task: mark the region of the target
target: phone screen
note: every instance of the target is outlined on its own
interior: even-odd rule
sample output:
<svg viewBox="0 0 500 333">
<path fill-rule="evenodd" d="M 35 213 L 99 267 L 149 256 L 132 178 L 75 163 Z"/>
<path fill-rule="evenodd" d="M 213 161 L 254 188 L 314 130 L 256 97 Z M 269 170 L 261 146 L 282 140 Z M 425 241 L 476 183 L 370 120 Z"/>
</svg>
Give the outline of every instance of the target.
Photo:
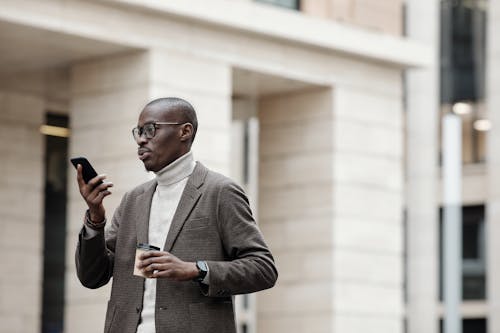
<svg viewBox="0 0 500 333">
<path fill-rule="evenodd" d="M 77 157 L 75 158 L 70 159 L 71 162 L 74 166 L 76 169 L 78 164 L 82 165 L 82 176 L 86 184 L 90 181 L 90 180 L 98 175 L 97 173 L 88 160 L 84 157 Z"/>
</svg>

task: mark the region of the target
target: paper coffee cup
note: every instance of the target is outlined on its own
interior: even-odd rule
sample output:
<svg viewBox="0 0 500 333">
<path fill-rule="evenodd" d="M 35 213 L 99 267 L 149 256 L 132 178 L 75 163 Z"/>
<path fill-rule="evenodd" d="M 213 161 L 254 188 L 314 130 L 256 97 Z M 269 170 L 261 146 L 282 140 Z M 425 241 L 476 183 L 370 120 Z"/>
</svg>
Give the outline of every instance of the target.
<svg viewBox="0 0 500 333">
<path fill-rule="evenodd" d="M 140 260 L 139 257 L 141 254 L 147 251 L 157 250 L 158 251 L 161 249 L 158 247 L 147 244 L 142 243 L 138 243 L 136 247 L 134 270 L 133 275 L 142 277 L 146 278 L 150 277 L 149 275 L 145 275 L 144 272 L 137 268 L 137 266 Z"/>
</svg>

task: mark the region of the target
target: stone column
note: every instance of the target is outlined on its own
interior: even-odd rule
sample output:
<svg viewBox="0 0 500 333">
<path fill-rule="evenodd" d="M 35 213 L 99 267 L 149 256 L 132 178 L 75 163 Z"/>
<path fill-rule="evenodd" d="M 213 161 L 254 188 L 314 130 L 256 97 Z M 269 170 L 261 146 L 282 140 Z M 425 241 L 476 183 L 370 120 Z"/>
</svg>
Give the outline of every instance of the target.
<svg viewBox="0 0 500 333">
<path fill-rule="evenodd" d="M 43 235 L 44 161 L 44 141 L 38 127 L 44 123 L 45 102 L 43 98 L 23 92 L 0 91 L 0 136 L 3 142 L 0 152 L 3 157 L 0 163 L 0 219 L 1 223 L 0 242 L 0 260 L 3 272 L 0 278 L 0 320 L 2 327 L 12 333 L 39 332 L 40 327 L 43 263 Z"/>
<path fill-rule="evenodd" d="M 333 159 L 333 249 L 333 332 L 340 333 L 346 332 L 359 333 L 365 332 L 396 333 L 403 332 L 404 307 L 403 300 L 403 205 L 404 201 L 403 178 L 403 156 L 402 87 L 401 73 L 398 69 L 380 71 L 367 69 L 362 82 L 351 85 L 339 85 L 334 88 Z"/>
<path fill-rule="evenodd" d="M 498 260 L 498 253 L 500 253 L 500 156 L 500 92 L 498 88 L 500 85 L 500 42 L 497 36 L 500 26 L 500 0 L 492 0 L 488 2 L 488 12 L 487 21 L 488 27 L 487 36 L 488 40 L 487 67 L 487 105 L 488 113 L 492 123 L 492 128 L 488 135 L 487 173 L 489 188 L 489 196 L 487 204 L 487 214 L 486 223 L 487 231 L 486 235 L 487 257 L 487 277 L 488 333 L 500 333 L 500 263 Z"/>
<path fill-rule="evenodd" d="M 87 156 L 99 173 L 106 173 L 114 185 L 111 196 L 105 200 L 109 220 L 125 192 L 154 176 L 145 172 L 142 163 L 137 159 L 136 144 L 132 137 L 131 130 L 137 123 L 138 116 L 144 105 L 151 100 L 158 97 L 175 96 L 185 98 L 195 106 L 199 120 L 199 129 L 193 148 L 196 159 L 218 171 L 227 173 L 229 169 L 231 83 L 230 69 L 227 65 L 186 54 L 163 50 L 153 50 L 146 52 L 137 52 L 107 57 L 73 65 L 71 72 L 72 94 L 70 112 L 72 134 L 70 142 L 70 156 Z M 82 287 L 76 277 L 73 254 L 78 232 L 82 224 L 82 215 L 86 207 L 78 192 L 74 177 L 75 173 L 72 169 L 69 175 L 69 194 L 68 261 L 65 324 L 65 331 L 79 333 L 103 330 L 106 304 L 110 292 L 109 285 L 97 290 L 89 290 Z"/>
<path fill-rule="evenodd" d="M 437 311 L 439 278 L 438 267 L 438 208 L 437 185 L 439 177 L 438 170 L 439 96 L 438 66 L 439 20 L 439 0 L 409 0 L 407 4 L 407 31 L 409 38 L 423 42 L 435 48 L 435 64 L 428 68 L 407 70 L 407 99 L 406 112 L 407 139 L 406 143 L 407 209 L 406 247 L 407 283 L 407 320 L 409 333 L 438 333 L 439 323 Z M 426 24 L 422 24 L 422 17 L 426 17 Z"/>
<path fill-rule="evenodd" d="M 260 125 L 259 180 L 259 224 L 268 242 L 275 257 L 279 273 L 278 283 L 274 288 L 257 294 L 257 333 L 285 332 L 306 333 L 332 332 L 333 299 L 333 241 L 332 232 L 333 228 L 332 155 L 333 148 L 332 131 L 332 94 L 330 89 L 323 89 L 266 97 L 260 100 L 258 113 Z"/>
<path fill-rule="evenodd" d="M 258 332 L 360 332 L 400 333 L 403 329 L 403 244 L 402 225 L 403 183 L 402 90 L 401 73 L 397 70 L 380 71 L 367 68 L 362 82 L 339 85 L 331 89 L 308 90 L 262 98 L 259 108 L 260 132 L 260 158 L 259 217 L 260 225 L 275 255 L 280 275 L 277 287 L 257 295 Z"/>
</svg>

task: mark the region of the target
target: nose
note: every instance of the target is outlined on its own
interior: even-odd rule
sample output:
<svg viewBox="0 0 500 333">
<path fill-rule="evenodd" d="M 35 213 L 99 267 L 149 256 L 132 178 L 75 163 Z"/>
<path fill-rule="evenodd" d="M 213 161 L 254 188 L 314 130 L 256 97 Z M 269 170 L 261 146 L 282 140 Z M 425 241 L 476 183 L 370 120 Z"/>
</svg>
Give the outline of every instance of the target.
<svg viewBox="0 0 500 333">
<path fill-rule="evenodd" d="M 140 146 L 146 143 L 149 140 L 146 137 L 145 133 L 141 133 L 141 135 L 139 135 L 136 139 L 137 144 Z"/>
</svg>

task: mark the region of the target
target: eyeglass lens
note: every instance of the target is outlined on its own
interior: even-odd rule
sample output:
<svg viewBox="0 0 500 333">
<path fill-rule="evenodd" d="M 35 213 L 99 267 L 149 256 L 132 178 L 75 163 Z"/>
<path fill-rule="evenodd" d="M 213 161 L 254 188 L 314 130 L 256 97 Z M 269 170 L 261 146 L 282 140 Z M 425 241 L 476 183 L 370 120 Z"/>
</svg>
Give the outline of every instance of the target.
<svg viewBox="0 0 500 333">
<path fill-rule="evenodd" d="M 142 127 L 137 127 L 133 129 L 133 135 L 136 140 L 138 139 L 144 134 L 147 139 L 151 139 L 154 137 L 156 128 L 154 124 L 147 124 Z"/>
</svg>

